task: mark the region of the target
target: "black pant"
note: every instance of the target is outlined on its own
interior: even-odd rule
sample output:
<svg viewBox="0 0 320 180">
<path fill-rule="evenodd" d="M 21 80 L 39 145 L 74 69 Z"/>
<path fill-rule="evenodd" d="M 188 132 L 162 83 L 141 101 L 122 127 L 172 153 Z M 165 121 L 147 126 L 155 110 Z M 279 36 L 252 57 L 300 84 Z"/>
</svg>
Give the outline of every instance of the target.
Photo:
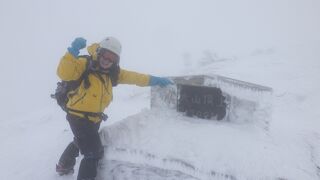
<svg viewBox="0 0 320 180">
<path fill-rule="evenodd" d="M 69 114 L 68 113 L 67 118 L 74 136 L 74 140 L 68 145 L 60 158 L 59 163 L 66 168 L 72 168 L 75 164 L 76 158 L 79 154 L 79 150 L 84 157 L 81 162 L 78 175 L 77 180 L 90 179 L 94 180 L 97 174 L 97 168 L 98 162 L 103 156 L 103 149 L 99 135 L 98 131 L 101 123 L 94 123 L 85 118 L 83 118 Z"/>
</svg>

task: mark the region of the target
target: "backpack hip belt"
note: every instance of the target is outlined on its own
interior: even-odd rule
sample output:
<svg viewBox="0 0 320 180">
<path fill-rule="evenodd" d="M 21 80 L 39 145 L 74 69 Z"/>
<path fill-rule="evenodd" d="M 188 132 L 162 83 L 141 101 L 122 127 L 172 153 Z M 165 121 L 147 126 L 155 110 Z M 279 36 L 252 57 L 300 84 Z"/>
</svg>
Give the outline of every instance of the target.
<svg viewBox="0 0 320 180">
<path fill-rule="evenodd" d="M 67 108 L 68 113 L 72 113 L 81 114 L 87 119 L 90 119 L 90 117 L 97 118 L 98 118 L 105 121 L 108 119 L 108 115 L 102 112 L 97 113 L 91 112 L 81 111 L 68 108 L 68 110 Z"/>
</svg>

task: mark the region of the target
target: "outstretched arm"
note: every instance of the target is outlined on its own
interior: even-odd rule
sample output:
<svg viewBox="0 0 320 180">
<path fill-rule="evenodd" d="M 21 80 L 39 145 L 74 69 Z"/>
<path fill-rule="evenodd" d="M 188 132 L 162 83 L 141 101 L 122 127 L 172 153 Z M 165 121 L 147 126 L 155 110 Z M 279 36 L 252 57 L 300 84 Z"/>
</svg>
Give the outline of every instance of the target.
<svg viewBox="0 0 320 180">
<path fill-rule="evenodd" d="M 122 69 L 120 71 L 119 77 L 119 81 L 117 81 L 121 84 L 134 84 L 138 86 L 156 86 L 158 85 L 162 87 L 166 86 L 170 84 L 174 84 L 169 80 L 170 79 L 158 77 L 144 74 L 136 73 L 138 72 L 129 71 Z"/>
<path fill-rule="evenodd" d="M 120 69 L 119 77 L 118 82 L 120 84 L 132 84 L 143 87 L 149 85 L 150 77 L 149 75 L 138 73 L 133 71 L 123 70 L 125 69 Z"/>
</svg>

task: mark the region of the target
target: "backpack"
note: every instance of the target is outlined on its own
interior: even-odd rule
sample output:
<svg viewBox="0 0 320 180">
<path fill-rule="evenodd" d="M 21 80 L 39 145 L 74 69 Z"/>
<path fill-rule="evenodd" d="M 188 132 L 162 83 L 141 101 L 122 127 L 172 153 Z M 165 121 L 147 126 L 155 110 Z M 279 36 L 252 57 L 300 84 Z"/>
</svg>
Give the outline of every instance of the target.
<svg viewBox="0 0 320 180">
<path fill-rule="evenodd" d="M 93 61 L 91 56 L 85 55 L 81 56 L 78 57 L 86 58 L 86 65 L 85 70 L 79 79 L 71 81 L 61 81 L 57 83 L 57 86 L 54 94 L 51 94 L 51 98 L 56 99 L 57 103 L 62 109 L 64 111 L 68 113 L 68 111 L 67 104 L 69 100 L 69 96 L 70 96 L 74 95 L 77 89 L 81 84 L 83 80 L 84 82 L 84 88 L 87 89 L 90 87 L 90 82 L 88 77 L 90 73 L 96 72 L 91 69 L 91 66 L 95 65 L 96 61 Z M 120 68 L 118 64 L 116 66 L 111 68 L 109 74 L 112 84 L 112 86 L 117 86 L 118 82 L 118 75 L 120 71 Z M 81 111 L 71 110 L 79 113 L 83 113 L 86 117 L 87 115 L 92 116 L 101 116 L 103 120 L 106 120 L 107 117 L 108 116 L 102 113 L 80 112 Z M 99 78 L 102 79 L 103 81 L 103 78 Z"/>
<path fill-rule="evenodd" d="M 88 78 L 89 72 L 89 66 L 92 60 L 90 56 L 80 56 L 78 57 L 83 57 L 87 59 L 86 64 L 85 70 L 79 79 L 71 81 L 61 81 L 57 83 L 57 86 L 54 94 L 51 94 L 51 98 L 56 99 L 58 105 L 61 107 L 63 111 L 67 112 L 68 111 L 66 106 L 69 100 L 68 95 L 71 92 L 76 90 L 80 85 L 83 80 L 84 82 L 84 86 L 86 89 L 90 87 L 90 83 Z"/>
</svg>

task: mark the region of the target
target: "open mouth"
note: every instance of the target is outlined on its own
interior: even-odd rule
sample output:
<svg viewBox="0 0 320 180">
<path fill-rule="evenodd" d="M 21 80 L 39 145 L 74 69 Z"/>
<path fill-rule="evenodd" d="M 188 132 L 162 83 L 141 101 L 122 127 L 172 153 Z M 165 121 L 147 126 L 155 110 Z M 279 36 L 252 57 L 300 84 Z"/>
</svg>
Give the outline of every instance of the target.
<svg viewBox="0 0 320 180">
<path fill-rule="evenodd" d="M 106 68 L 111 67 L 113 63 L 109 62 L 102 62 L 100 63 L 101 67 Z"/>
<path fill-rule="evenodd" d="M 104 61 L 100 61 L 100 66 L 105 69 L 111 67 L 113 63 L 111 61 L 107 61 L 103 60 Z"/>
</svg>

